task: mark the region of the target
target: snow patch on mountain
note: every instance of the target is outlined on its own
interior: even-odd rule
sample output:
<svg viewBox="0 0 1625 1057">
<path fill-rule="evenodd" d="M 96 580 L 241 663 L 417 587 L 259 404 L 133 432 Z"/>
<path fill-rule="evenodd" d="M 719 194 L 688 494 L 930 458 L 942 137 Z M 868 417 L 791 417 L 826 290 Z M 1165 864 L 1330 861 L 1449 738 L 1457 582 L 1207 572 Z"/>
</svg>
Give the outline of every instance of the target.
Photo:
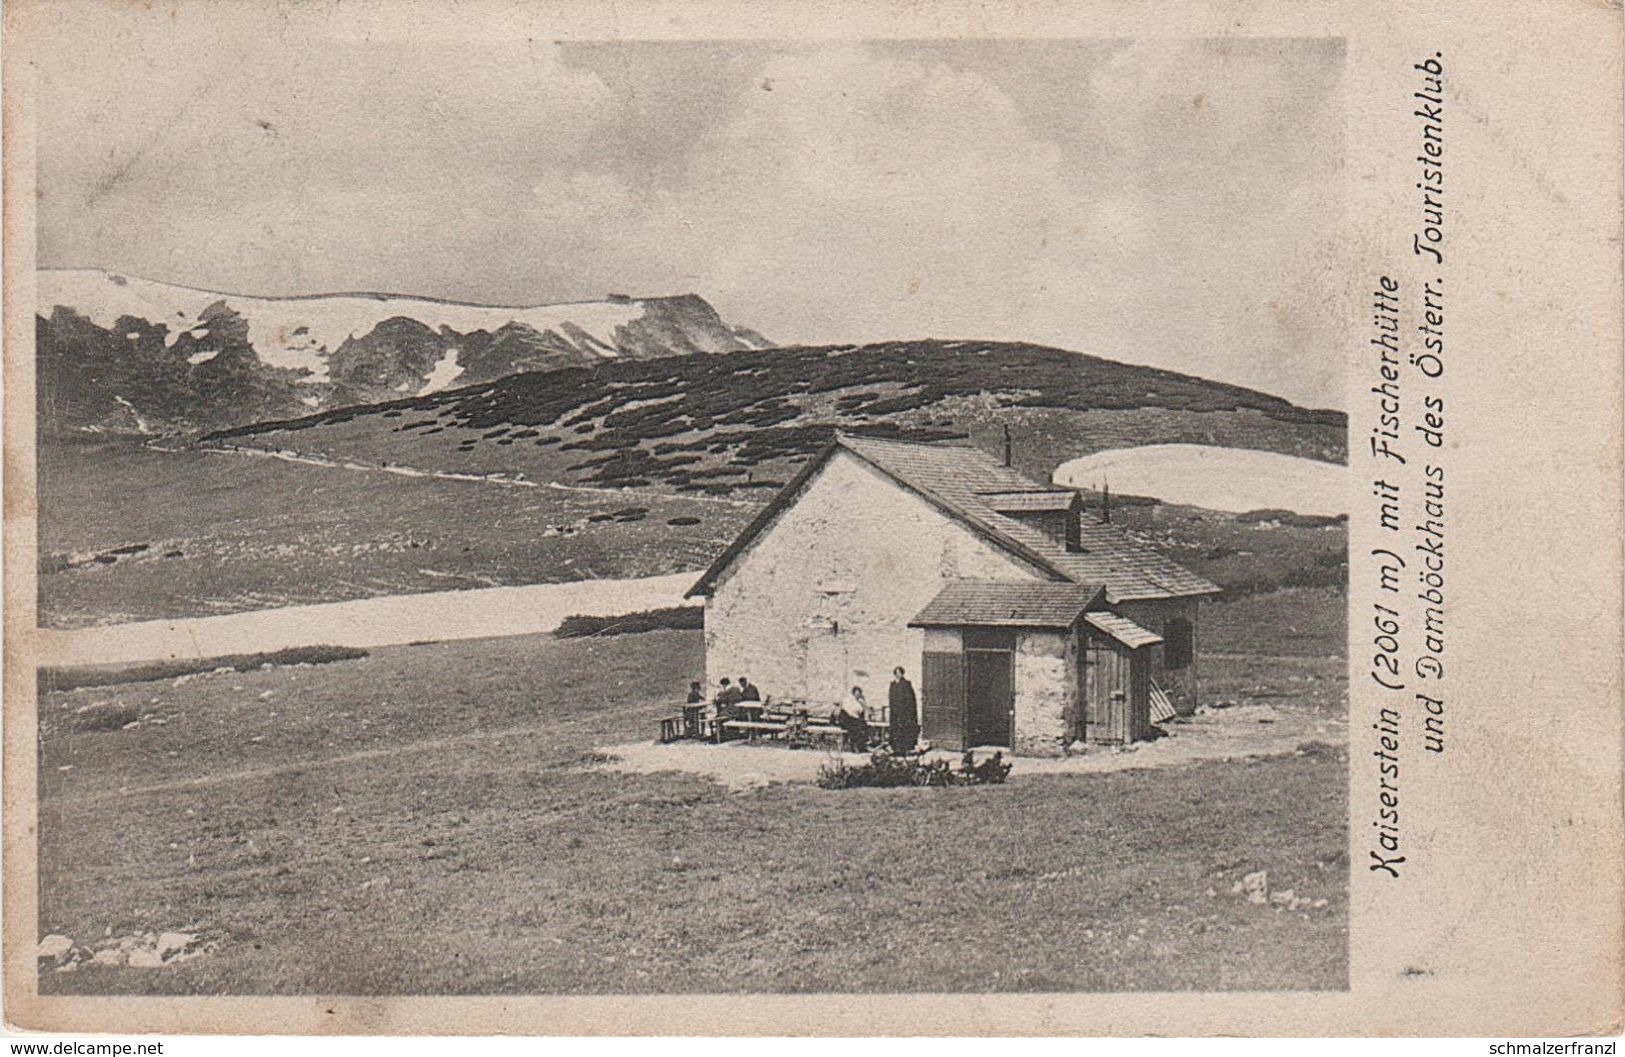
<svg viewBox="0 0 1625 1057">
<path fill-rule="evenodd" d="M 48 395 L 47 429 L 131 428 L 131 412 L 112 400 L 115 394 L 131 399 L 154 428 L 225 427 L 298 416 L 308 410 L 420 396 L 520 373 L 591 367 L 615 360 L 711 355 L 773 346 L 754 331 L 730 325 L 698 294 L 639 299 L 612 293 L 603 300 L 527 307 L 502 307 L 370 293 L 267 297 L 217 293 L 103 271 L 45 269 L 37 273 L 41 390 Z"/>
<path fill-rule="evenodd" d="M 398 317 L 414 319 L 433 329 L 468 333 L 516 324 L 566 337 L 582 350 L 606 359 L 617 356 L 616 331 L 645 317 L 646 305 L 637 300 L 590 301 L 528 307 L 485 306 L 402 296 L 359 294 L 272 298 L 216 293 L 94 270 L 44 270 L 38 272 L 38 314 L 48 317 L 56 306 L 72 310 L 102 328 L 112 328 L 119 318 L 128 316 L 168 327 L 165 343 L 171 347 L 185 332 L 200 337 L 208 332 L 202 313 L 220 303 L 248 322 L 250 342 L 261 361 L 271 366 L 308 372 L 307 382 L 328 381 L 328 356 L 348 339 L 365 336 L 385 320 Z"/>
<path fill-rule="evenodd" d="M 1057 485 L 1095 489 L 1108 485 L 1114 493 L 1157 497 L 1167 502 L 1237 513 L 1266 509 L 1282 509 L 1309 515 L 1334 516 L 1348 511 L 1348 468 L 1341 465 L 1265 451 L 1193 444 L 1161 444 L 1109 450 L 1065 462 L 1051 476 Z"/>
<path fill-rule="evenodd" d="M 464 373 L 464 368 L 459 362 L 457 348 L 450 348 L 431 369 L 422 388 L 418 391 L 417 396 L 425 396 L 447 388 L 459 376 Z"/>
</svg>

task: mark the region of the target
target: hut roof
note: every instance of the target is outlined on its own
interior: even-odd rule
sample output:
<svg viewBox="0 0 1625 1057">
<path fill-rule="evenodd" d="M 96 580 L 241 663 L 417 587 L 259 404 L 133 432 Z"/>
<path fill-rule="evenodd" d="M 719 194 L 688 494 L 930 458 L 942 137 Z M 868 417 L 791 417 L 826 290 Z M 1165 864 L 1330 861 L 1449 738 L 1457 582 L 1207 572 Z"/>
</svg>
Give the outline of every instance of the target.
<svg viewBox="0 0 1625 1057">
<path fill-rule="evenodd" d="M 1102 586 L 1043 581 L 1015 582 L 976 580 L 958 580 L 949 582 L 909 623 L 916 627 L 954 627 L 979 626 L 1071 628 L 1088 607 L 1101 605 L 1105 599 Z"/>
<path fill-rule="evenodd" d="M 1160 636 L 1118 614 L 1107 612 L 1091 612 L 1084 615 L 1085 622 L 1091 627 L 1106 634 L 1131 649 L 1135 649 L 1158 644 L 1164 641 Z"/>
<path fill-rule="evenodd" d="M 1111 526 L 1081 513 L 1079 550 L 1070 550 L 1064 541 L 1000 510 L 1067 509 L 1071 506 L 1005 506 L 1034 502 L 1050 504 L 1060 503 L 1063 491 L 1035 481 L 965 444 L 931 444 L 840 434 L 824 452 L 809 462 L 741 533 L 691 589 L 689 595 L 706 594 L 734 559 L 792 503 L 802 488 L 834 453 L 845 450 L 1059 582 L 1104 585 L 1109 602 L 1198 596 L 1217 593 L 1218 587 Z"/>
</svg>

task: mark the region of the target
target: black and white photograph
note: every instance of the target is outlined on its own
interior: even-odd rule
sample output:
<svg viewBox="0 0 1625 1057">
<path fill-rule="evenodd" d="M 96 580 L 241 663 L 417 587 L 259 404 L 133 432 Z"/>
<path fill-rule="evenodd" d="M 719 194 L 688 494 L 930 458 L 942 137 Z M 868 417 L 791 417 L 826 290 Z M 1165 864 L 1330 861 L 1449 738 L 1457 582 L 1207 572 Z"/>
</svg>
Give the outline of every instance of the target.
<svg viewBox="0 0 1625 1057">
<path fill-rule="evenodd" d="M 94 53 L 46 73 L 38 238 L 39 615 L 79 661 L 40 672 L 40 985 L 42 992 L 188 994 L 1342 989 L 1346 983 L 1345 416 L 1328 299 L 1304 268 L 1338 233 L 1340 40 L 731 42 L 452 41 L 433 58 L 386 41 L 267 39 L 222 70 L 164 31 L 173 53 L 128 66 Z M 138 97 L 108 71 L 149 82 Z"/>
<path fill-rule="evenodd" d="M 1433 147 L 1458 118 L 1404 118 L 1406 225 L 1395 268 L 1356 272 L 1355 192 L 1379 179 L 1351 140 L 1350 42 L 1340 31 L 1075 34 L 591 36 L 553 32 L 543 4 L 510 21 L 479 5 L 181 3 L 160 13 L 68 0 L 31 25 L 32 291 L 11 325 L 32 327 L 32 549 L 22 608 L 32 625 L 32 989 L 41 999 L 668 996 L 711 1029 L 705 996 L 1263 995 L 1348 996 L 1355 883 L 1401 890 L 1427 863 L 1419 775 L 1471 728 L 1447 670 L 1446 525 L 1457 517 L 1456 412 L 1427 386 L 1470 353 L 1444 337 L 1460 275 L 1445 266 L 1456 230 Z M 1396 92 L 1449 95 L 1444 52 L 1395 68 Z M 769 1034 L 874 1034 L 860 1003 L 842 1024 L 776 1022 Z M 1391 986 L 1426 988 L 1435 963 L 1410 957 Z M 1386 697 L 1350 720 L 1352 684 Z"/>
</svg>

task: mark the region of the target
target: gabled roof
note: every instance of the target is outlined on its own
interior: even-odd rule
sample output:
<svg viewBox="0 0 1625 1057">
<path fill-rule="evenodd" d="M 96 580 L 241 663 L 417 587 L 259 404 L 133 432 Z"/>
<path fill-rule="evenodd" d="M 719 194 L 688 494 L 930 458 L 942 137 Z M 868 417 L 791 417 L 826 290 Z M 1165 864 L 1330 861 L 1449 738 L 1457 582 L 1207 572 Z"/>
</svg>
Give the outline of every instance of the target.
<svg viewBox="0 0 1625 1057">
<path fill-rule="evenodd" d="M 1160 636 L 1144 628 L 1125 617 L 1111 612 L 1091 612 L 1084 615 L 1085 622 L 1091 627 L 1104 633 L 1131 649 L 1135 649 L 1158 644 L 1164 641 Z"/>
<path fill-rule="evenodd" d="M 807 482 L 836 452 L 845 450 L 1056 581 L 1104 585 L 1109 602 L 1194 596 L 1218 592 L 1218 587 L 1112 527 L 1082 514 L 1079 551 L 1070 551 L 1063 542 L 991 505 L 1016 493 L 1059 496 L 1060 490 L 1032 480 L 968 445 L 930 444 L 839 434 L 834 442 L 799 471 L 706 571 L 688 595 L 706 594 L 736 557 L 791 504 Z"/>
<path fill-rule="evenodd" d="M 1040 581 L 1017 582 L 974 580 L 957 580 L 949 582 L 908 624 L 912 627 L 962 627 L 969 626 L 1071 628 L 1089 607 L 1104 605 L 1105 592 L 1102 586 Z"/>
</svg>

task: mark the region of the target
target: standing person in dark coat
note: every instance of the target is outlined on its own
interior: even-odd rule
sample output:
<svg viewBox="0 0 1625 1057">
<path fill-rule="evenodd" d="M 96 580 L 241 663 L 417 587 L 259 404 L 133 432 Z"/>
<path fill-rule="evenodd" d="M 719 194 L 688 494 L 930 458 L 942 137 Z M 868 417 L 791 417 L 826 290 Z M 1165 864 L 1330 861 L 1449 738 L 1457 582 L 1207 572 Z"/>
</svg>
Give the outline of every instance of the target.
<svg viewBox="0 0 1625 1057">
<path fill-rule="evenodd" d="M 894 755 L 913 752 L 917 746 L 920 733 L 915 690 L 908 680 L 902 667 L 896 667 L 894 671 L 894 679 L 889 687 L 889 744 Z"/>
</svg>

